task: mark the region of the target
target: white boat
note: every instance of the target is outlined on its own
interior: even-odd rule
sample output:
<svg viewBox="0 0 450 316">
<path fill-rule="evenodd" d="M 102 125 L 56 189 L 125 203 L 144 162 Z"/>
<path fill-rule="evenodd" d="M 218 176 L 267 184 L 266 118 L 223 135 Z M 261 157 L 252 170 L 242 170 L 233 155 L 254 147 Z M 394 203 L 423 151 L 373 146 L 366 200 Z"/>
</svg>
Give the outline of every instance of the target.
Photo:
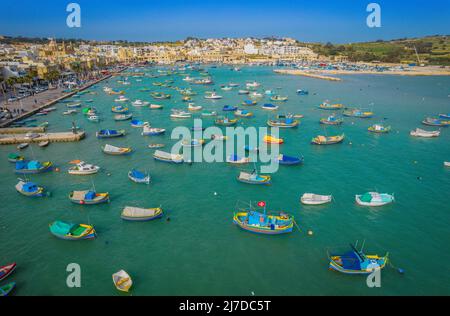
<svg viewBox="0 0 450 316">
<path fill-rule="evenodd" d="M 83 161 L 76 161 L 74 166 L 70 168 L 69 167 L 68 173 L 72 175 L 89 175 L 98 173 L 101 167 L 90 164 L 89 164 Z"/>
<path fill-rule="evenodd" d="M 194 80 L 194 79 L 189 76 L 186 76 L 186 77 L 182 79 L 182 80 L 186 82 L 190 82 Z"/>
<path fill-rule="evenodd" d="M 434 131 L 428 131 L 421 129 L 417 128 L 416 130 L 412 131 L 411 131 L 410 135 L 416 137 L 430 138 L 435 137 L 439 137 L 440 135 L 440 130 Z"/>
<path fill-rule="evenodd" d="M 221 87 L 221 90 L 226 91 L 231 91 L 232 89 L 232 87 L 230 86 L 225 86 Z"/>
<path fill-rule="evenodd" d="M 153 156 L 155 160 L 172 163 L 174 163 L 178 164 L 183 163 L 184 160 L 182 155 L 178 154 L 173 154 L 166 152 L 158 150 L 156 150 Z"/>
<path fill-rule="evenodd" d="M 164 134 L 166 131 L 165 129 L 161 128 L 151 128 L 151 127 L 147 125 L 148 126 L 144 126 L 142 134 L 142 136 L 156 136 Z"/>
<path fill-rule="evenodd" d="M 191 118 L 192 116 L 192 114 L 188 112 L 176 110 L 172 112 L 170 116 L 172 118 L 180 119 Z"/>
<path fill-rule="evenodd" d="M 261 98 L 264 96 L 260 93 L 258 92 L 254 92 L 250 94 L 250 98 Z"/>
<path fill-rule="evenodd" d="M 69 115 L 73 114 L 78 113 L 78 111 L 74 109 L 73 109 L 63 112 L 63 115 Z"/>
<path fill-rule="evenodd" d="M 330 195 L 319 195 L 311 193 L 305 193 L 301 198 L 301 203 L 307 205 L 320 205 L 330 203 L 332 200 L 332 196 Z"/>
<path fill-rule="evenodd" d="M 132 103 L 133 106 L 137 107 L 141 107 L 146 106 L 150 104 L 149 102 L 143 101 L 139 99 L 133 102 Z"/>
<path fill-rule="evenodd" d="M 92 122 L 98 122 L 100 121 L 100 117 L 96 115 L 92 115 L 88 117 L 88 120 Z"/>
<path fill-rule="evenodd" d="M 261 85 L 257 82 L 255 81 L 253 82 L 251 82 L 246 84 L 247 88 L 257 88 Z"/>
<path fill-rule="evenodd" d="M 357 204 L 361 205 L 362 206 L 368 206 L 377 207 L 389 204 L 394 202 L 395 200 L 394 195 L 387 194 L 385 193 L 369 192 L 362 195 L 356 195 L 355 199 L 356 199 Z"/>
<path fill-rule="evenodd" d="M 213 112 L 204 112 L 200 115 L 203 117 L 208 117 L 217 116 L 217 112 L 215 111 L 211 111 Z"/>
<path fill-rule="evenodd" d="M 150 104 L 149 108 L 152 109 L 162 109 L 163 107 L 163 105 L 154 104 Z"/>
<path fill-rule="evenodd" d="M 198 111 L 202 110 L 203 107 L 201 106 L 197 106 L 193 103 L 189 103 L 188 106 L 188 110 L 191 111 Z"/>
<path fill-rule="evenodd" d="M 450 167 L 450 162 L 444 162 L 444 166 L 449 167 Z"/>
<path fill-rule="evenodd" d="M 120 97 L 114 100 L 116 102 L 127 102 L 129 99 L 123 96 L 118 96 Z"/>
<path fill-rule="evenodd" d="M 246 164 L 252 161 L 250 160 L 252 159 L 245 157 L 240 157 L 236 155 L 233 154 L 228 157 L 227 158 L 227 163 L 234 164 Z"/>
<path fill-rule="evenodd" d="M 204 96 L 206 97 L 203 98 L 207 99 L 210 99 L 215 100 L 224 98 L 222 96 L 218 95 L 214 92 L 213 92 L 211 93 L 210 93 Z"/>
<path fill-rule="evenodd" d="M 128 273 L 123 270 L 120 271 L 112 275 L 113 282 L 116 288 L 120 291 L 124 292 L 128 292 L 132 286 L 133 283 L 131 278 L 128 274 Z"/>
<path fill-rule="evenodd" d="M 22 143 L 21 145 L 20 143 L 17 147 L 18 150 L 22 150 L 28 147 L 29 145 L 29 143 Z"/>
<path fill-rule="evenodd" d="M 239 89 L 238 94 L 242 95 L 246 95 L 250 93 L 250 91 L 246 90 L 240 90 Z"/>
</svg>

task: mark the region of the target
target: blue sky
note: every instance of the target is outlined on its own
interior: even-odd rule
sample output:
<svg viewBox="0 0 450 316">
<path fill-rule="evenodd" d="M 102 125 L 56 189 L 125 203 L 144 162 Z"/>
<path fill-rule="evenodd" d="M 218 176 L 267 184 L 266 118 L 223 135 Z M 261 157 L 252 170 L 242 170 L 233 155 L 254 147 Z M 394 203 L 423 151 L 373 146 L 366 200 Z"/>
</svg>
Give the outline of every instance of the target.
<svg viewBox="0 0 450 316">
<path fill-rule="evenodd" d="M 444 0 L 340 0 L 268 0 L 223 0 L 183 0 L 77 0 L 68 1 L 62 0 L 24 0 L 18 1 L 2 0 L 0 24 L 1 35 L 77 38 L 104 40 L 155 41 L 184 39 L 188 36 L 201 37 L 240 37 L 289 36 L 302 41 L 343 43 L 439 34 L 450 34 L 450 0 Z M 366 5 L 371 2 L 380 3 L 382 10 L 382 28 L 368 28 L 366 24 Z M 71 2 L 78 2 L 81 7 L 81 28 L 67 28 L 66 23 L 66 5 Z"/>
</svg>

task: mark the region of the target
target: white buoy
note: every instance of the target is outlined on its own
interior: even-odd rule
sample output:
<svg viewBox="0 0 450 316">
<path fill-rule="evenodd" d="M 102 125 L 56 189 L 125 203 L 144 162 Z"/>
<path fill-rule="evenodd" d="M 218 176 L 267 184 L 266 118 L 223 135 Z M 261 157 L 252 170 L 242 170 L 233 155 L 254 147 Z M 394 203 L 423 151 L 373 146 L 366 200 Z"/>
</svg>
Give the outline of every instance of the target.
<svg viewBox="0 0 450 316">
<path fill-rule="evenodd" d="M 216 192 L 214 192 L 214 195 L 217 196 L 219 194 Z"/>
</svg>

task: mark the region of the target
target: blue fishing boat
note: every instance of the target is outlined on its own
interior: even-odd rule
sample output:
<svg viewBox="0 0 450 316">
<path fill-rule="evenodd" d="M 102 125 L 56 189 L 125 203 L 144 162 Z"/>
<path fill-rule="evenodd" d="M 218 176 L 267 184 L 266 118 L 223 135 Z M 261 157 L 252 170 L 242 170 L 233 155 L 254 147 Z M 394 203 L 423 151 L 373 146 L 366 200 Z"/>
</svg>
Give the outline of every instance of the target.
<svg viewBox="0 0 450 316">
<path fill-rule="evenodd" d="M 234 106 L 229 105 L 225 105 L 223 108 L 223 111 L 227 111 L 232 112 L 237 111 L 238 108 Z"/>
<path fill-rule="evenodd" d="M 450 125 L 450 121 L 446 121 L 441 119 L 433 118 L 432 118 L 429 117 L 424 120 L 421 122 L 425 125 L 432 126 L 438 126 L 445 127 Z"/>
<path fill-rule="evenodd" d="M 139 171 L 135 169 L 132 170 L 128 172 L 128 178 L 132 181 L 136 183 L 150 184 L 150 180 L 151 180 L 150 176 L 148 173 L 144 173 Z"/>
<path fill-rule="evenodd" d="M 124 136 L 126 133 L 126 131 L 124 130 L 112 130 L 106 129 L 108 130 L 100 130 L 100 131 L 96 133 L 97 138 L 101 139 L 104 138 L 112 138 Z"/>
<path fill-rule="evenodd" d="M 271 183 L 271 176 L 259 175 L 255 169 L 252 173 L 244 172 L 240 172 L 239 176 L 237 178 L 238 181 L 249 184 L 258 185 L 270 185 Z"/>
<path fill-rule="evenodd" d="M 72 191 L 69 196 L 69 199 L 74 203 L 84 205 L 94 205 L 102 203 L 106 203 L 109 202 L 109 193 L 96 193 L 95 191 L 91 190 L 88 190 L 84 191 Z"/>
<path fill-rule="evenodd" d="M 56 237 L 65 240 L 75 241 L 78 240 L 87 240 L 96 238 L 96 233 L 94 227 L 90 225 L 84 224 L 77 224 L 69 223 L 61 221 L 55 221 L 49 225 L 50 232 Z"/>
<path fill-rule="evenodd" d="M 303 163 L 304 161 L 304 157 L 296 158 L 298 157 L 292 157 L 281 154 L 277 157 L 276 161 L 281 165 L 298 165 Z"/>
<path fill-rule="evenodd" d="M 251 100 L 244 100 L 242 103 L 242 105 L 247 106 L 253 106 L 257 105 L 257 101 Z"/>
<path fill-rule="evenodd" d="M 149 125 L 149 123 L 148 122 L 144 122 L 140 120 L 135 119 L 131 121 L 131 126 L 137 128 L 141 128 L 147 125 Z"/>
<path fill-rule="evenodd" d="M 45 172 L 51 170 L 53 165 L 52 162 L 47 162 L 41 163 L 38 161 L 28 161 L 22 160 L 24 161 L 20 161 L 16 162 L 15 171 L 16 174 L 36 174 Z"/>
<path fill-rule="evenodd" d="M 273 111 L 277 110 L 279 107 L 279 106 L 271 104 L 264 104 L 262 107 L 262 109 L 266 110 Z"/>
<path fill-rule="evenodd" d="M 323 118 L 320 120 L 320 124 L 329 125 L 341 125 L 343 123 L 343 119 L 337 118 L 336 116 L 332 115 L 327 118 Z"/>
<path fill-rule="evenodd" d="M 297 94 L 302 96 L 309 95 L 309 91 L 300 89 L 298 91 L 297 89 Z"/>
<path fill-rule="evenodd" d="M 165 129 L 159 128 L 151 128 L 148 126 L 144 126 L 142 134 L 142 136 L 156 136 L 164 134 L 166 131 Z"/>
<path fill-rule="evenodd" d="M 444 119 L 450 119 L 450 114 L 439 114 L 439 118 Z"/>
<path fill-rule="evenodd" d="M 25 196 L 30 197 L 42 197 L 47 195 L 44 188 L 39 186 L 32 182 L 27 182 L 23 180 L 19 179 L 19 183 L 17 183 L 15 187 L 18 192 Z"/>
</svg>

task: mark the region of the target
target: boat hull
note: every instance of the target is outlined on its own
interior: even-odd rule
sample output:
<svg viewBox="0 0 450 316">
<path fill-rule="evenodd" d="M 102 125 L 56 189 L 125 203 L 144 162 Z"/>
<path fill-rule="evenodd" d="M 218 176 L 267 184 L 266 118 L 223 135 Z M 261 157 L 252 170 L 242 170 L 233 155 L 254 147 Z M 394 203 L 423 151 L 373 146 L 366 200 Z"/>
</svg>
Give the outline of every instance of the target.
<svg viewBox="0 0 450 316">
<path fill-rule="evenodd" d="M 13 263 L 8 265 L 0 267 L 0 281 L 4 280 L 5 279 L 15 271 L 16 267 L 16 263 Z"/>
</svg>

